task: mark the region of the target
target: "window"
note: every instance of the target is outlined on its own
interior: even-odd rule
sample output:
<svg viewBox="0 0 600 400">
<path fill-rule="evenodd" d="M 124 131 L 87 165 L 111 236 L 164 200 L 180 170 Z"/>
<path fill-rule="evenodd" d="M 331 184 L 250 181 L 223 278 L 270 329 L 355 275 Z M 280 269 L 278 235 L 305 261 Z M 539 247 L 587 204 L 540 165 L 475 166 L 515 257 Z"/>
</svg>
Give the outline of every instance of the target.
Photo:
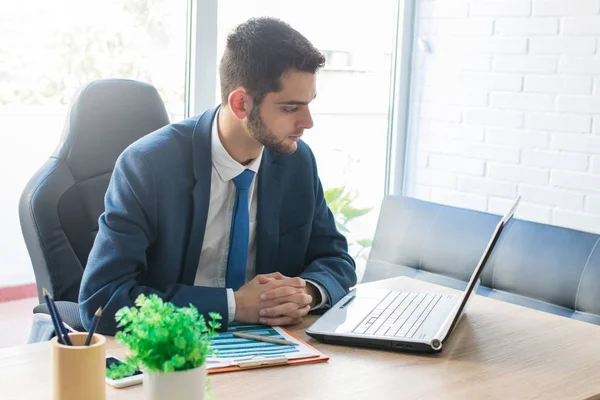
<svg viewBox="0 0 600 400">
<path fill-rule="evenodd" d="M 352 53 L 348 51 L 330 50 L 320 50 L 325 55 L 326 59 L 326 63 L 324 67 L 326 69 L 334 70 L 335 69 L 347 69 L 352 67 Z"/>
<path fill-rule="evenodd" d="M 11 2 L 3 4 L 0 16 L 0 140 L 5 150 L 0 160 L 0 177 L 2 184 L 0 195 L 0 219 L 2 227 L 0 231 L 0 287 L 33 281 L 33 273 L 24 243 L 20 235 L 20 225 L 17 212 L 20 194 L 30 177 L 45 161 L 57 145 L 61 134 L 69 101 L 78 87 L 89 81 L 102 78 L 130 78 L 152 83 L 157 88 L 166 104 L 171 120 L 183 119 L 184 110 L 184 87 L 185 77 L 187 2 L 160 0 L 107 0 L 100 2 L 69 0 L 35 0 L 26 2 Z"/>
</svg>

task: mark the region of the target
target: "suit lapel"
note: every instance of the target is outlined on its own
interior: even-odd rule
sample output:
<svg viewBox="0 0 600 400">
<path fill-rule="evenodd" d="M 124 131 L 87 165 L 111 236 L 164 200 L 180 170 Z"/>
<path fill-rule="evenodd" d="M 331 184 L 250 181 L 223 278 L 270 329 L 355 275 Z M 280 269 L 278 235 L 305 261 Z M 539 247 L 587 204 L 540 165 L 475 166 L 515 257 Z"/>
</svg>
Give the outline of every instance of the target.
<svg viewBox="0 0 600 400">
<path fill-rule="evenodd" d="M 192 151 L 193 169 L 195 180 L 195 185 L 193 191 L 193 211 L 192 220 L 182 276 L 182 283 L 188 285 L 193 285 L 197 270 L 204 237 L 207 219 L 210 196 L 212 165 L 211 138 L 212 123 L 218 109 L 218 106 L 205 112 L 200 118 L 194 130 L 192 140 Z"/>
<path fill-rule="evenodd" d="M 279 217 L 281 198 L 281 185 L 280 166 L 278 158 L 265 148 L 258 176 L 257 231 L 256 274 L 262 274 L 274 271 L 274 257 L 277 251 L 279 243 Z"/>
</svg>

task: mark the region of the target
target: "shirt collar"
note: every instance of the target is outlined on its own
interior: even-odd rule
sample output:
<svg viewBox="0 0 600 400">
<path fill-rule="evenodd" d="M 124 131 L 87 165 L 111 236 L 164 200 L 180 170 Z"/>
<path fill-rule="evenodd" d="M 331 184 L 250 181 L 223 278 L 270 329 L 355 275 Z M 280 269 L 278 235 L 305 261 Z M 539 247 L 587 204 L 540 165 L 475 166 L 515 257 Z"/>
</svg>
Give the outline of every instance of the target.
<svg viewBox="0 0 600 400">
<path fill-rule="evenodd" d="M 240 174 L 246 169 L 252 170 L 257 174 L 259 169 L 263 153 L 262 150 L 259 156 L 247 165 L 244 166 L 232 158 L 223 145 L 218 134 L 218 117 L 220 109 L 215 116 L 213 121 L 211 133 L 211 141 L 212 161 L 213 165 L 220 177 L 224 181 L 229 181 L 231 180 Z"/>
</svg>

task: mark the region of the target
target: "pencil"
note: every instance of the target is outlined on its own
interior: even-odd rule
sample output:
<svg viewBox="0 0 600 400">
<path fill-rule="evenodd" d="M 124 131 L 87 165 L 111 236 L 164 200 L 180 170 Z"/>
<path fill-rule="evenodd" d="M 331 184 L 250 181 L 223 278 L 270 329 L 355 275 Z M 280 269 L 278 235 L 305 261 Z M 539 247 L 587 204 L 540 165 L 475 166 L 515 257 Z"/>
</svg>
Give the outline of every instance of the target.
<svg viewBox="0 0 600 400">
<path fill-rule="evenodd" d="M 43 288 L 43 295 L 45 299 L 52 322 L 52 323 L 54 327 L 58 342 L 61 344 L 65 344 L 62 338 L 62 332 L 59 327 L 58 324 L 55 313 L 54 314 L 54 309 L 51 305 L 50 299 L 49 297 L 49 293 L 47 289 Z"/>
<path fill-rule="evenodd" d="M 85 346 L 88 346 L 90 343 L 95 331 L 97 328 L 99 321 L 100 318 L 102 314 L 102 307 L 99 307 L 95 313 L 93 318 L 92 321 L 91 328 L 89 332 L 85 342 Z"/>
<path fill-rule="evenodd" d="M 52 307 L 55 315 L 56 320 L 59 330 L 62 334 L 63 339 L 67 345 L 72 346 L 72 343 L 68 334 L 68 330 L 67 329 L 64 325 L 61 317 L 59 313 L 53 300 L 52 295 L 51 297 L 47 290 L 46 293 L 48 296 L 50 306 Z"/>
<path fill-rule="evenodd" d="M 291 345 L 295 346 L 298 344 L 293 342 L 283 339 L 266 336 L 257 335 L 241 332 L 233 332 L 232 335 L 236 337 L 271 343 L 283 345 Z"/>
</svg>

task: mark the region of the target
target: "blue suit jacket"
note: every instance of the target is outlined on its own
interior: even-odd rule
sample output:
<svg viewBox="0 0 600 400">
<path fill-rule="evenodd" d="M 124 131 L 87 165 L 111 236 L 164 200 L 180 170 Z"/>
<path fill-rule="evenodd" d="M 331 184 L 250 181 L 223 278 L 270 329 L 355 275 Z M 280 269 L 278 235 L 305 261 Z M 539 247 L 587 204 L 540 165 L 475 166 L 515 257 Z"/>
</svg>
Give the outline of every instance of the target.
<svg viewBox="0 0 600 400">
<path fill-rule="evenodd" d="M 127 148 L 118 159 L 105 198 L 105 212 L 100 216 L 98 233 L 84 272 L 79 297 L 80 311 L 84 327 L 89 330 L 94 312 L 101 305 L 104 311 L 97 331 L 108 335 L 116 332 L 115 312 L 125 306 L 131 306 L 138 294 L 154 294 L 178 306 L 194 305 L 201 313 L 218 312 L 223 316 L 223 328 L 227 328 L 228 314 L 226 289 L 193 286 L 202 247 L 209 203 L 212 164 L 210 134 L 217 107 L 197 117 L 167 126 L 142 138 Z M 348 253 L 346 240 L 336 229 L 333 216 L 326 204 L 314 157 L 308 146 L 300 141 L 296 153 L 286 156 L 278 156 L 265 148 L 258 177 L 256 273 L 261 274 L 278 271 L 288 276 L 298 276 L 320 283 L 326 290 L 335 304 L 356 282 L 355 263 Z"/>
</svg>

